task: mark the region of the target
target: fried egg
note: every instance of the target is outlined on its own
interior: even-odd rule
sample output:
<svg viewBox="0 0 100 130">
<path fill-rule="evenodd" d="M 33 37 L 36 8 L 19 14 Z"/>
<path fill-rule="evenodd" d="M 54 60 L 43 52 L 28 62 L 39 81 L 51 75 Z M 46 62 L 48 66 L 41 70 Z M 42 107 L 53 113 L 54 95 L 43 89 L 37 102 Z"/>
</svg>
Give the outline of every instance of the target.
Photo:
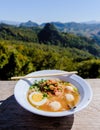
<svg viewBox="0 0 100 130">
<path fill-rule="evenodd" d="M 30 103 L 36 106 L 40 106 L 46 103 L 47 99 L 46 97 L 44 98 L 42 93 L 40 92 L 33 92 L 29 95 L 29 99 Z"/>
</svg>

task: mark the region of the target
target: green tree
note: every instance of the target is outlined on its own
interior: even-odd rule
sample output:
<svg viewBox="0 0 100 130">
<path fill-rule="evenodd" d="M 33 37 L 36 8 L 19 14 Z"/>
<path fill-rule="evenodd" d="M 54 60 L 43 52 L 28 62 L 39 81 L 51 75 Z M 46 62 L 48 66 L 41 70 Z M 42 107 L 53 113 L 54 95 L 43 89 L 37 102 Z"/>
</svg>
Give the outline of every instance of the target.
<svg viewBox="0 0 100 130">
<path fill-rule="evenodd" d="M 100 60 L 95 60 L 91 59 L 93 60 L 84 61 L 79 64 L 78 69 L 79 75 L 83 77 L 84 78 L 95 78 L 100 77 Z"/>
</svg>

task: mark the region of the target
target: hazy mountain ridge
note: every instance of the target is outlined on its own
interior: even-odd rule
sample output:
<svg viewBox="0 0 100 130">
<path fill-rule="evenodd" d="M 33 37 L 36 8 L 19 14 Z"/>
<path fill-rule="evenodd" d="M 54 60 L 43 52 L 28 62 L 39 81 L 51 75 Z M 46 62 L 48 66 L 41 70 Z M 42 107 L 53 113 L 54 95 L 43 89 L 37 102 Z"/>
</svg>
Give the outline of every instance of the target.
<svg viewBox="0 0 100 130">
<path fill-rule="evenodd" d="M 0 24 L 5 24 L 12 25 L 19 26 L 21 22 L 12 21 L 4 20 L 0 20 Z"/>
<path fill-rule="evenodd" d="M 89 37 L 94 35 L 98 35 L 98 31 L 100 34 L 100 22 L 94 21 L 90 21 L 86 22 L 79 22 L 81 23 L 73 22 L 68 22 L 64 23 L 60 22 L 48 22 L 54 24 L 56 28 L 60 31 L 65 32 L 76 33 L 74 34 L 80 35 L 89 36 Z M 4 23 L 10 25 L 14 25 L 22 27 L 44 27 L 46 23 L 39 24 L 30 20 L 26 22 L 17 22 L 4 20 L 0 20 L 0 23 Z"/>
<path fill-rule="evenodd" d="M 66 23 L 56 22 L 49 22 L 52 23 L 59 31 L 64 32 L 72 33 L 80 36 L 86 36 L 84 37 L 94 38 L 99 45 L 100 45 L 100 23 L 98 22 L 90 22 L 82 23 L 70 22 Z M 40 25 L 35 23 L 31 21 L 24 23 L 22 23 L 18 26 L 22 26 L 23 24 L 23 27 L 42 27 L 42 28 L 47 24 L 45 23 L 40 24 Z"/>
</svg>

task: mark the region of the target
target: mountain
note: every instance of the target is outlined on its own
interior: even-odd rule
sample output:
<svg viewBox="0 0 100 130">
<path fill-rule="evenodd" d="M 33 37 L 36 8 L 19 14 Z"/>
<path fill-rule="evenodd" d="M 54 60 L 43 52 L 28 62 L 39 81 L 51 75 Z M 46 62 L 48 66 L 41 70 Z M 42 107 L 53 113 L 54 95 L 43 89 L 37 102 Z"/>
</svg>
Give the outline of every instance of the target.
<svg viewBox="0 0 100 130">
<path fill-rule="evenodd" d="M 0 20 L 0 24 L 4 23 L 5 24 L 17 26 L 21 25 L 20 24 L 20 22 L 12 21 L 4 20 Z"/>
<path fill-rule="evenodd" d="M 81 36 L 89 37 L 90 38 L 94 38 L 99 45 L 100 45 L 100 23 L 95 21 L 91 21 L 87 22 L 80 23 L 72 22 L 65 23 L 59 22 L 49 22 L 52 24 L 60 31 L 63 32 L 71 33 Z M 44 23 L 40 24 L 40 25 L 34 22 L 30 21 L 23 23 L 20 24 L 20 27 L 39 27 L 43 28 L 47 23 Z"/>
<path fill-rule="evenodd" d="M 100 24 L 100 21 L 92 20 L 90 21 L 83 22 L 81 23 L 90 24 Z"/>
<path fill-rule="evenodd" d="M 100 45 L 100 22 L 94 21 L 90 21 L 86 22 L 79 23 L 75 22 L 70 22 L 66 23 L 58 22 L 49 22 L 52 24 L 60 31 L 62 32 L 75 34 L 79 36 L 82 36 L 87 37 L 93 39 Z M 44 23 L 40 24 L 40 25 L 35 22 L 33 22 L 30 20 L 26 22 L 21 23 L 17 22 L 13 22 L 4 20 L 1 20 L 0 23 L 5 23 L 11 25 L 22 27 L 26 27 L 28 28 L 33 27 L 42 28 L 48 23 Z"/>
<path fill-rule="evenodd" d="M 33 22 L 30 20 L 28 22 L 22 23 L 18 26 L 23 27 L 38 27 L 39 25 L 37 23 Z"/>
<path fill-rule="evenodd" d="M 86 23 L 81 23 L 71 22 L 67 23 L 55 22 L 51 22 L 54 26 L 55 24 L 55 26 L 59 31 L 64 32 L 68 32 L 73 33 L 79 35 L 85 36 L 89 37 L 93 35 L 97 35 L 98 32 L 100 32 L 100 23 L 90 23 L 92 24 Z M 46 23 L 41 24 L 40 26 L 44 27 Z"/>
<path fill-rule="evenodd" d="M 61 34 L 54 25 L 55 24 L 48 23 L 47 24 L 46 23 L 44 27 L 38 34 L 38 38 L 40 43 L 48 43 L 56 45 L 59 45 L 59 43 L 63 43 L 64 40 Z"/>
<path fill-rule="evenodd" d="M 85 37 L 79 36 L 69 33 L 63 33 L 58 31 L 56 27 L 52 24 L 51 23 L 47 23 L 44 27 L 38 34 L 38 38 L 40 43 L 50 44 L 55 45 L 57 45 L 65 47 L 76 48 L 78 49 L 87 51 L 93 55 L 97 56 L 97 57 L 99 56 L 100 58 L 100 47 L 96 42 L 94 39 L 92 39 Z"/>
<path fill-rule="evenodd" d="M 64 28 L 65 28 L 65 24 L 60 22 L 49 22 L 52 24 L 58 29 L 60 30 Z M 39 26 L 43 27 L 48 23 L 43 23 Z"/>
</svg>

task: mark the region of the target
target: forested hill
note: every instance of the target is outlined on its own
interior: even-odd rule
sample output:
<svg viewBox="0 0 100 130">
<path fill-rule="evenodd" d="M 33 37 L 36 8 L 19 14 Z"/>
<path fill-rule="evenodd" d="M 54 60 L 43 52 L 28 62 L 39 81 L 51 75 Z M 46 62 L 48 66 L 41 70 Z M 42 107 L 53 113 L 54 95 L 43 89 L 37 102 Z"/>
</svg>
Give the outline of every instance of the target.
<svg viewBox="0 0 100 130">
<path fill-rule="evenodd" d="M 100 46 L 96 43 L 94 39 L 92 39 L 85 37 L 79 36 L 72 34 L 68 33 L 64 33 L 58 32 L 54 25 L 52 24 L 48 24 L 50 23 L 46 24 L 44 28 L 38 33 L 38 38 L 40 43 L 42 42 L 48 44 L 59 45 L 65 47 L 75 48 L 83 50 L 88 52 L 92 54 L 97 57 L 100 57 Z"/>
<path fill-rule="evenodd" d="M 37 34 L 40 30 L 40 28 L 30 27 L 32 28 L 24 27 L 18 27 L 4 24 L 0 24 L 0 39 L 7 40 L 19 40 L 31 42 L 38 42 Z"/>
<path fill-rule="evenodd" d="M 79 75 L 85 78 L 95 78 L 100 77 L 100 47 L 98 43 L 93 38 L 89 38 L 75 35 L 76 34 L 67 33 L 58 31 L 56 27 L 52 24 L 51 23 L 47 23 L 43 28 L 39 27 L 24 27 L 20 26 L 18 27 L 4 24 L 0 24 L 0 79 L 3 80 L 10 79 L 11 76 L 25 75 L 26 74 L 31 73 L 29 72 L 45 69 L 57 69 L 64 70 L 68 71 L 77 70 Z"/>
<path fill-rule="evenodd" d="M 75 35 L 75 34 L 61 32 L 57 30 L 57 28 L 52 24 L 48 23 L 43 27 L 45 28 L 35 27 L 20 27 L 10 26 L 5 24 L 1 24 L 0 27 L 0 39 L 7 40 L 19 40 L 28 42 L 43 43 L 49 45 L 47 44 L 52 45 L 57 45 L 63 47 L 67 47 L 80 49 L 84 51 L 86 51 L 95 56 L 96 57 L 100 57 L 100 48 L 99 44 L 94 40 L 96 39 L 84 37 Z"/>
</svg>

